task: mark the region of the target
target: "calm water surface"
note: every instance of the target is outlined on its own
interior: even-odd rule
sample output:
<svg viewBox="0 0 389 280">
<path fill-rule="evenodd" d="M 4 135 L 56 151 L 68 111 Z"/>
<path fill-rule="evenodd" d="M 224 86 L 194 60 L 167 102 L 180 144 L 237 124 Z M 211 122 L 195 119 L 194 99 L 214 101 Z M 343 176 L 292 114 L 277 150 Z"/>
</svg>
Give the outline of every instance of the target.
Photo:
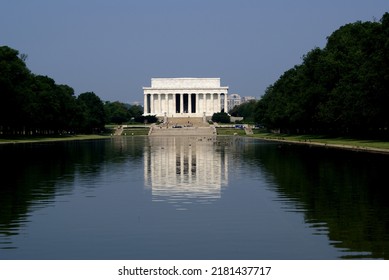
<svg viewBox="0 0 389 280">
<path fill-rule="evenodd" d="M 301 146 L 286 145 L 239 137 L 202 138 L 190 137 L 149 138 L 145 137 L 125 137 L 105 140 L 74 142 L 9 145 L 0 145 L 0 158 L 2 162 L 0 190 L 0 259 L 319 259 L 362 258 L 389 259 L 389 191 L 388 186 L 389 156 Z"/>
</svg>

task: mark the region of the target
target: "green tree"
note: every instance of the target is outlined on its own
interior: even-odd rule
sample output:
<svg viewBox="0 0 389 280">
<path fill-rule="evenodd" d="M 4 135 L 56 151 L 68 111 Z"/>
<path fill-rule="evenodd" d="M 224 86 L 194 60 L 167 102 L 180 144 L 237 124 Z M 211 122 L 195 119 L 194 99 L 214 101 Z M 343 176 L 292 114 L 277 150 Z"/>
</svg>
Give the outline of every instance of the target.
<svg viewBox="0 0 389 280">
<path fill-rule="evenodd" d="M 106 101 L 108 102 L 105 102 L 104 106 L 106 117 L 108 123 L 121 124 L 129 121 L 130 119 L 130 114 L 128 109 L 126 105 L 125 104 L 118 101 L 112 102 Z"/>
<path fill-rule="evenodd" d="M 158 119 L 155 115 L 150 115 L 146 116 L 140 115 L 142 116 L 139 116 L 135 118 L 135 122 L 142 123 L 155 123 L 159 120 Z"/>
<path fill-rule="evenodd" d="M 129 109 L 127 110 L 129 110 L 130 118 L 134 118 L 134 119 L 138 118 L 143 115 L 143 107 L 140 105 L 130 105 Z"/>
<path fill-rule="evenodd" d="M 250 101 L 242 103 L 242 104 L 236 106 L 229 111 L 229 113 L 231 116 L 238 117 L 243 117 L 245 121 L 249 121 L 250 122 L 254 121 L 255 115 L 256 101 L 254 100 L 250 100 Z"/>
<path fill-rule="evenodd" d="M 31 79 L 31 74 L 24 61 L 19 56 L 19 52 L 6 46 L 1 46 L 0 49 L 0 123 L 0 131 L 4 134 L 20 133 L 26 125 L 27 116 L 24 109 L 28 107 L 29 97 L 29 86 Z"/>
<path fill-rule="evenodd" d="M 304 56 L 302 64 L 296 66 L 288 70 L 272 85 L 268 87 L 263 97 L 255 106 L 255 120 L 272 129 L 276 128 L 286 132 L 333 133 L 343 135 L 350 134 L 389 137 L 389 114 L 387 109 L 389 104 L 389 14 L 385 13 L 380 22 L 358 22 L 342 26 L 328 37 L 328 41 L 324 49 L 315 48 Z"/>
<path fill-rule="evenodd" d="M 224 112 L 217 112 L 219 113 L 214 113 L 212 117 L 212 121 L 214 122 L 225 123 L 230 123 L 230 118 L 228 114 Z"/>
<path fill-rule="evenodd" d="M 101 100 L 95 93 L 91 92 L 87 92 L 79 95 L 77 100 L 82 111 L 84 116 L 84 121 L 82 125 L 82 129 L 87 132 L 100 132 L 104 130 L 105 121 L 106 117 L 105 118 L 104 104 Z"/>
</svg>

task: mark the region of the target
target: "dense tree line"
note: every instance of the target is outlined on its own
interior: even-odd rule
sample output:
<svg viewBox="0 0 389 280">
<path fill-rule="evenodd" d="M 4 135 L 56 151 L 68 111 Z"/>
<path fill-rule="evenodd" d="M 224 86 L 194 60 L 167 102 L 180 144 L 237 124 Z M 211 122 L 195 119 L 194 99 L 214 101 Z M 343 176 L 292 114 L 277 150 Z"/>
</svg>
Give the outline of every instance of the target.
<svg viewBox="0 0 389 280">
<path fill-rule="evenodd" d="M 83 93 L 76 97 L 72 88 L 66 85 L 59 85 L 50 77 L 33 74 L 26 66 L 25 61 L 26 55 L 19 55 L 18 51 L 3 45 L 0 50 L 0 135 L 42 135 L 83 132 L 84 133 L 100 132 L 104 129 L 105 121 L 104 105 L 98 96 L 92 92 Z"/>
<path fill-rule="evenodd" d="M 104 130 L 105 123 L 121 123 L 140 118 L 144 109 L 138 105 L 131 106 L 118 102 L 104 102 L 93 92 L 86 92 L 76 96 L 73 89 L 66 85 L 59 85 L 50 77 L 32 74 L 24 62 L 27 56 L 7 46 L 1 46 L 0 51 L 0 135 L 44 135 L 70 133 L 99 133 Z"/>
<path fill-rule="evenodd" d="M 229 114 L 234 117 L 243 117 L 246 122 L 253 122 L 255 118 L 256 101 L 254 100 L 250 100 L 250 101 L 242 103 L 242 104 L 235 106 L 229 111 Z"/>
<path fill-rule="evenodd" d="M 306 133 L 325 133 L 343 135 L 389 136 L 389 13 L 385 13 L 379 22 L 358 22 L 342 26 L 327 38 L 327 44 L 323 49 L 315 48 L 305 55 L 302 63 L 287 71 L 272 85 L 268 87 L 262 99 L 256 103 L 255 114 L 255 120 L 271 129 L 278 129 L 283 132 Z"/>
<path fill-rule="evenodd" d="M 116 124 L 131 123 L 133 122 L 144 123 L 145 121 L 149 123 L 156 122 L 158 119 L 154 116 L 144 117 L 142 116 L 143 112 L 143 107 L 140 105 L 131 105 L 117 101 L 113 102 L 106 101 L 104 107 L 105 107 L 105 111 L 107 118 L 107 123 Z"/>
</svg>

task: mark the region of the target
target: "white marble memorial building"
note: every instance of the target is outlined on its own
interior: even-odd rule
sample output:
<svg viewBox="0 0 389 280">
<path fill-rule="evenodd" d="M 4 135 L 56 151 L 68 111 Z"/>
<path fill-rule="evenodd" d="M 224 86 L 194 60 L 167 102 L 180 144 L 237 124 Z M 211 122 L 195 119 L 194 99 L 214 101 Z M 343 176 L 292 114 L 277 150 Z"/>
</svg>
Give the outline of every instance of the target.
<svg viewBox="0 0 389 280">
<path fill-rule="evenodd" d="M 222 87 L 220 84 L 220 78 L 151 78 L 151 87 L 143 87 L 144 95 L 144 115 L 155 115 L 158 117 L 211 117 L 214 113 L 219 112 L 223 109 L 227 110 L 227 101 L 228 87 Z"/>
</svg>

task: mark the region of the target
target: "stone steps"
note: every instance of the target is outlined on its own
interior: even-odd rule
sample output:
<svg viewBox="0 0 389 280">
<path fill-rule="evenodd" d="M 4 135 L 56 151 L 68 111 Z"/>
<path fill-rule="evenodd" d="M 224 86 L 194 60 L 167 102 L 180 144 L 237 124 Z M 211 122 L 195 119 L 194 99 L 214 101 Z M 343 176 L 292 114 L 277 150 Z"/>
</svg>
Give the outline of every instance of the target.
<svg viewBox="0 0 389 280">
<path fill-rule="evenodd" d="M 244 130 L 245 130 L 246 135 L 252 135 L 253 133 L 252 128 L 250 127 L 245 126 Z"/>
<path fill-rule="evenodd" d="M 196 127 L 209 127 L 209 125 L 208 123 L 204 123 L 202 118 L 198 117 L 177 117 L 173 118 L 168 118 L 168 126 L 175 125 L 189 126 Z"/>
<path fill-rule="evenodd" d="M 119 136 L 122 135 L 123 131 L 123 126 L 118 126 L 115 130 L 114 134 L 115 136 Z"/>
<path fill-rule="evenodd" d="M 151 130 L 149 135 L 152 136 L 209 136 L 216 135 L 216 131 L 214 127 L 191 127 L 173 128 L 169 128 L 157 126 L 154 126 Z"/>
</svg>

